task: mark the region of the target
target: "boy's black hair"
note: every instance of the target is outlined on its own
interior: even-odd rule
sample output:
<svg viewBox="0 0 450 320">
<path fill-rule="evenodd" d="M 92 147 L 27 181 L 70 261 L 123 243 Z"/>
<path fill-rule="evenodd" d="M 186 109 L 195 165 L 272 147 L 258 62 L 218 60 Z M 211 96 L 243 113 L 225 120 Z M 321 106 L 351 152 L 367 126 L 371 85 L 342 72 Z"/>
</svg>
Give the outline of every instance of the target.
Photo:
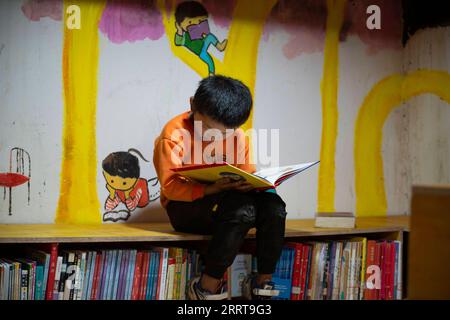
<svg viewBox="0 0 450 320">
<path fill-rule="evenodd" d="M 122 178 L 140 178 L 140 172 L 139 161 L 137 157 L 133 155 L 128 152 L 124 152 L 115 152 L 110 154 L 103 160 L 102 165 L 103 170 L 109 174 L 113 176 L 118 176 Z"/>
<path fill-rule="evenodd" d="M 236 128 L 245 123 L 250 115 L 252 104 L 252 97 L 249 88 L 239 80 L 219 75 L 215 75 L 201 80 L 198 88 L 193 98 L 192 106 L 192 110 L 201 114 L 207 116 L 229 128 Z"/>
<path fill-rule="evenodd" d="M 202 16 L 208 16 L 208 13 L 204 6 L 200 3 L 196 1 L 187 1 L 179 4 L 176 9 L 175 14 L 175 19 L 177 23 L 181 23 L 185 18 L 192 18 Z"/>
</svg>

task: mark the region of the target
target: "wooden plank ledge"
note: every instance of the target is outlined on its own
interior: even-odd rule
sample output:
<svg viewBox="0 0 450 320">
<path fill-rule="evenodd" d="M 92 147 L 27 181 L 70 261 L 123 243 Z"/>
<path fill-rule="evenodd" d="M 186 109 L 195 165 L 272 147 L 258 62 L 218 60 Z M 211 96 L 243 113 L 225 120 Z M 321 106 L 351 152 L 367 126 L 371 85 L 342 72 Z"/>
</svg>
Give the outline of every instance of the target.
<svg viewBox="0 0 450 320">
<path fill-rule="evenodd" d="M 169 223 L 120 223 L 118 224 L 80 225 L 56 224 L 0 224 L 0 243 L 87 243 L 110 242 L 147 242 L 208 240 L 209 236 L 175 232 Z M 314 219 L 294 220 L 287 220 L 285 237 L 311 237 L 315 236 L 364 234 L 384 232 L 409 231 L 409 216 L 388 216 L 386 217 L 372 217 L 356 218 L 356 229 L 326 229 L 314 227 Z M 248 237 L 253 239 L 256 230 L 250 230 Z"/>
</svg>

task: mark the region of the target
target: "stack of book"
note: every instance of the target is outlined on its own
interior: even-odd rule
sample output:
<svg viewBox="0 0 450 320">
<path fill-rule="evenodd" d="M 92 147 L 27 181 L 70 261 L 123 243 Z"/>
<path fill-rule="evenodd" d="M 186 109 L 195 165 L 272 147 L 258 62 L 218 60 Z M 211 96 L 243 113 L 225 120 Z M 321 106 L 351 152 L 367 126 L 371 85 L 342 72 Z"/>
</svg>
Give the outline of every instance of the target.
<svg viewBox="0 0 450 320">
<path fill-rule="evenodd" d="M 277 264 L 273 279 L 276 288 L 280 293 L 276 299 L 309 300 L 389 300 L 402 299 L 402 250 L 400 241 L 375 241 L 364 238 L 358 238 L 348 241 L 313 242 L 297 243 L 287 243 Z M 228 273 L 231 280 L 231 287 L 232 297 L 239 297 L 241 282 L 248 274 L 257 270 L 256 257 L 252 256 L 252 269 L 240 267 L 242 260 L 249 259 L 247 254 L 239 254 Z"/>
<path fill-rule="evenodd" d="M 185 289 L 188 281 L 194 276 L 200 273 L 200 256 L 196 251 L 179 248 L 171 248 L 155 247 L 149 250 L 102 250 L 98 251 L 66 250 L 58 251 L 57 246 L 53 245 L 49 251 L 30 250 L 27 258 L 0 258 L 0 299 L 5 300 L 150 300 L 162 300 L 185 299 Z"/>
<path fill-rule="evenodd" d="M 179 248 L 154 247 L 144 250 L 129 249 L 89 250 L 60 250 L 55 243 L 45 250 L 30 248 L 19 257 L 0 257 L 0 300 L 186 300 L 186 288 L 189 280 L 201 274 L 204 267 L 202 256 L 195 250 Z M 274 274 L 275 289 L 279 291 L 279 296 L 275 299 L 308 300 L 393 300 L 402 298 L 402 245 L 400 241 L 376 241 L 363 238 L 355 238 L 350 240 L 340 241 L 287 243 L 283 249 Z M 253 255 L 246 253 L 237 256 L 225 275 L 228 286 L 229 298 L 238 298 L 242 296 L 242 282 L 246 276 L 257 272 L 257 258 Z"/>
</svg>

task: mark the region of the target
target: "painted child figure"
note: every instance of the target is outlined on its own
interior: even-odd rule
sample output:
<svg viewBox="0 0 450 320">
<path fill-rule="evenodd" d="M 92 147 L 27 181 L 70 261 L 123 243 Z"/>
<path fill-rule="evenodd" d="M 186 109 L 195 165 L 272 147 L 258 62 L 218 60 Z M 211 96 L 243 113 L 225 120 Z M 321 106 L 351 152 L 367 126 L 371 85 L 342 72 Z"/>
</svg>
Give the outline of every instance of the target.
<svg viewBox="0 0 450 320">
<path fill-rule="evenodd" d="M 102 162 L 103 174 L 106 181 L 106 187 L 109 192 L 109 196 L 105 203 L 106 212 L 104 216 L 104 221 L 110 221 L 127 220 L 132 212 L 138 207 L 142 208 L 148 205 L 149 199 L 148 181 L 144 178 L 140 178 L 140 170 L 138 158 L 130 153 L 131 150 L 142 156 L 137 150 L 131 149 L 127 152 L 115 152 L 108 155 Z M 125 204 L 127 210 L 120 210 L 116 216 L 109 214 L 121 203 Z M 120 212 L 126 213 L 123 217 Z"/>
<path fill-rule="evenodd" d="M 203 61 L 207 64 L 209 73 L 209 75 L 215 75 L 215 67 L 214 62 L 208 51 L 210 44 L 214 45 L 220 52 L 224 51 L 227 45 L 227 41 L 226 39 L 220 42 L 214 34 L 210 32 L 208 21 L 208 13 L 201 3 L 194 1 L 187 1 L 179 4 L 176 9 L 175 16 L 175 23 L 177 31 L 175 35 L 175 45 L 185 47 L 198 56 Z"/>
<path fill-rule="evenodd" d="M 213 184 L 205 184 L 183 178 L 172 170 L 195 164 L 206 164 L 211 159 L 219 163 L 224 160 L 240 169 L 251 173 L 255 172 L 255 166 L 250 160 L 249 142 L 243 130 L 239 128 L 249 118 L 252 106 L 252 98 L 249 88 L 238 80 L 217 75 L 204 78 L 190 101 L 191 110 L 175 117 L 166 124 L 155 142 L 153 161 L 161 186 L 161 204 L 165 208 L 171 223 L 175 230 L 181 232 L 212 235 L 205 258 L 205 269 L 201 277 L 193 278 L 188 287 L 188 299 L 200 300 L 223 299 L 227 296 L 226 284 L 223 278 L 227 269 L 233 262 L 251 228 L 257 228 L 256 238 L 257 246 L 256 250 L 258 274 L 247 278 L 243 285 L 244 296 L 249 299 L 269 299 L 279 294 L 275 288 L 272 277 L 284 243 L 285 222 L 286 216 L 285 204 L 279 195 L 272 192 L 256 191 L 244 180 L 237 180 L 227 175 Z M 213 146 L 204 143 L 208 135 L 215 132 Z"/>
</svg>

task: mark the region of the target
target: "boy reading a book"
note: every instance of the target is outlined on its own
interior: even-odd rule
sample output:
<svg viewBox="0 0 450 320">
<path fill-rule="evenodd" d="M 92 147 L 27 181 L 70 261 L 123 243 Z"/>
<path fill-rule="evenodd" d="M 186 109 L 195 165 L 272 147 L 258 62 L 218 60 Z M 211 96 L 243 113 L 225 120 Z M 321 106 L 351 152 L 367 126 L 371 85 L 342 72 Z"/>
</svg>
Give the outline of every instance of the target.
<svg viewBox="0 0 450 320">
<path fill-rule="evenodd" d="M 286 210 L 284 201 L 274 192 L 253 191 L 252 186 L 243 181 L 227 176 L 211 184 L 204 184 L 184 178 L 171 170 L 188 165 L 186 155 L 194 155 L 197 141 L 186 142 L 186 135 L 179 135 L 179 131 L 189 133 L 193 140 L 201 138 L 200 145 L 203 152 L 208 148 L 202 139 L 210 129 L 223 133 L 223 139 L 214 143 L 223 144 L 223 148 L 217 148 L 213 156 L 217 162 L 227 162 L 252 174 L 256 168 L 250 161 L 248 140 L 240 126 L 245 123 L 251 113 L 252 101 L 250 90 L 241 81 L 223 76 L 212 76 L 202 80 L 191 101 L 191 110 L 176 117 L 168 122 L 155 142 L 154 151 L 154 163 L 161 186 L 161 201 L 175 230 L 181 232 L 213 235 L 205 258 L 205 269 L 201 277 L 193 279 L 189 285 L 188 294 L 189 299 L 225 299 L 227 292 L 223 277 L 226 270 L 233 262 L 250 228 L 256 227 L 257 255 L 258 275 L 245 280 L 243 288 L 246 297 L 250 299 L 269 298 L 277 294 L 272 281 L 272 275 L 281 253 L 284 239 Z M 209 163 L 210 159 L 202 158 L 202 163 Z M 198 128 L 202 131 L 199 135 Z"/>
</svg>

